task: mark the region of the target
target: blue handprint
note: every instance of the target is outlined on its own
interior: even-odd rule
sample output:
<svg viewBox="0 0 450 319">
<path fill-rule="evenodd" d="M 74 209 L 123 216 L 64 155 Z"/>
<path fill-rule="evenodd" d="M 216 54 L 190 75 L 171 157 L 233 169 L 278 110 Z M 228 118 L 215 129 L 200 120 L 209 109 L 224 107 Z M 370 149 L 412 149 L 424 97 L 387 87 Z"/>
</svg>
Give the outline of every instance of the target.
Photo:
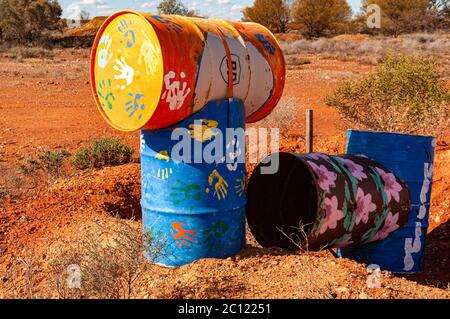
<svg viewBox="0 0 450 319">
<path fill-rule="evenodd" d="M 113 107 L 113 106 L 112 102 L 115 101 L 115 97 L 111 90 L 112 90 L 111 80 L 108 80 L 106 83 L 105 80 L 102 80 L 99 85 L 98 96 L 105 102 L 102 102 L 102 107 L 105 108 L 107 106 L 111 111 Z M 105 90 L 103 89 L 108 90 L 108 94 L 101 93 Z M 105 105 L 106 102 L 106 106 Z"/>
<path fill-rule="evenodd" d="M 177 33 L 179 33 L 183 31 L 183 26 L 173 21 L 172 18 L 155 15 L 153 18 L 165 26 L 165 28 L 169 31 L 173 31 Z"/>
<path fill-rule="evenodd" d="M 118 28 L 119 32 L 122 33 L 127 40 L 126 44 L 128 48 L 131 48 L 134 44 L 136 40 L 134 31 L 130 29 L 131 25 L 132 25 L 132 21 L 130 19 L 129 23 L 124 19 L 123 18 L 120 22 L 120 26 Z M 122 40 L 121 43 L 123 43 Z"/>
<path fill-rule="evenodd" d="M 137 94 L 135 95 L 132 93 L 127 94 L 130 96 L 131 100 L 130 100 L 124 105 L 128 108 L 126 108 L 126 112 L 129 113 L 129 118 L 132 118 L 135 114 L 137 112 L 140 110 L 145 110 L 145 103 L 140 104 L 139 100 L 141 100 L 144 96 L 144 94 Z M 141 120 L 143 115 L 139 114 L 137 119 Z"/>
<path fill-rule="evenodd" d="M 271 37 L 270 36 L 266 36 L 262 34 L 256 34 L 255 36 L 264 47 L 269 53 L 269 54 L 274 55 L 276 51 L 276 49 L 270 42 Z"/>
</svg>

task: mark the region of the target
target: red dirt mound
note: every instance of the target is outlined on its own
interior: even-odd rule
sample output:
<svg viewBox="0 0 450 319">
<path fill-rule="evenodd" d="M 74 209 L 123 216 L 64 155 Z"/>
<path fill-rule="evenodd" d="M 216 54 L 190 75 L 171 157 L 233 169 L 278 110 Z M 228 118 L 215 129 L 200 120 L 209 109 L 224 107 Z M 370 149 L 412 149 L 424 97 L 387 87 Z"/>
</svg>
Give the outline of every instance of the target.
<svg viewBox="0 0 450 319">
<path fill-rule="evenodd" d="M 99 16 L 94 18 L 85 24 L 78 28 L 68 30 L 66 33 L 67 36 L 74 37 L 76 37 L 95 36 L 103 23 L 107 18 L 106 16 Z"/>
</svg>

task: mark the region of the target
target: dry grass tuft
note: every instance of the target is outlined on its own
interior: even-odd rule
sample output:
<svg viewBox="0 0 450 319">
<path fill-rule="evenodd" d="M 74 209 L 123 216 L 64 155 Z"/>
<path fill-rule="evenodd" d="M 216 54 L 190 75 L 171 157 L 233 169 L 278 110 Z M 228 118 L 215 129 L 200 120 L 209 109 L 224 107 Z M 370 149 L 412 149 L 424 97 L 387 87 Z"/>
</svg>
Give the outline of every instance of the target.
<svg viewBox="0 0 450 319">
<path fill-rule="evenodd" d="M 416 33 L 401 36 L 398 38 L 392 38 L 380 36 L 372 37 L 366 37 L 354 35 L 341 35 L 331 39 L 327 38 L 321 38 L 314 40 L 308 40 L 304 39 L 292 42 L 286 41 L 282 43 L 282 48 L 287 55 L 302 54 L 312 54 L 321 55 L 327 58 L 334 58 L 346 60 L 351 59 L 370 64 L 375 64 L 391 52 L 410 54 L 418 54 L 430 56 L 448 56 L 450 51 L 450 38 L 447 34 L 439 33 Z"/>
</svg>

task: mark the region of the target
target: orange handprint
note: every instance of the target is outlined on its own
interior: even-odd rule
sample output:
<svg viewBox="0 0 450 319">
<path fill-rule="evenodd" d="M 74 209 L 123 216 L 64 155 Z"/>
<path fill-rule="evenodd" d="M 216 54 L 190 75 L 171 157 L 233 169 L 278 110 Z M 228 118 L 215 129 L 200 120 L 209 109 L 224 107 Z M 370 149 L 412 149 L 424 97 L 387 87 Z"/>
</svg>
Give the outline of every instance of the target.
<svg viewBox="0 0 450 319">
<path fill-rule="evenodd" d="M 187 241 L 191 242 L 192 243 L 196 243 L 196 240 L 192 237 L 188 235 L 196 236 L 198 233 L 194 231 L 182 229 L 186 226 L 186 223 L 183 223 L 175 222 L 173 223 L 172 224 L 172 229 L 170 231 L 178 247 L 181 248 L 183 243 L 184 247 L 189 247 L 189 243 Z"/>
</svg>

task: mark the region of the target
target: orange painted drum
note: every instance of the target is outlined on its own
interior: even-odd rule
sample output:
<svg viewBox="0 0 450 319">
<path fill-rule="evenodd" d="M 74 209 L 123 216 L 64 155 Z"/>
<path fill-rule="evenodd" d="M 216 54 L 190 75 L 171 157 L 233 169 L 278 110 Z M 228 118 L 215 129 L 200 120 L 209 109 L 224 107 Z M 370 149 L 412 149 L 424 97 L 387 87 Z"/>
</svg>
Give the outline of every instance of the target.
<svg viewBox="0 0 450 319">
<path fill-rule="evenodd" d="M 285 83 L 285 60 L 279 45 L 272 33 L 262 26 L 254 23 L 225 22 L 224 20 L 151 15 L 128 11 L 120 11 L 108 18 L 99 30 L 94 43 L 91 58 L 91 87 L 99 110 L 106 121 L 116 129 L 127 132 L 142 130 L 155 130 L 169 127 L 182 121 L 201 110 L 209 102 L 234 97 L 245 102 L 247 122 L 253 122 L 263 119 L 274 109 L 281 97 Z"/>
</svg>

